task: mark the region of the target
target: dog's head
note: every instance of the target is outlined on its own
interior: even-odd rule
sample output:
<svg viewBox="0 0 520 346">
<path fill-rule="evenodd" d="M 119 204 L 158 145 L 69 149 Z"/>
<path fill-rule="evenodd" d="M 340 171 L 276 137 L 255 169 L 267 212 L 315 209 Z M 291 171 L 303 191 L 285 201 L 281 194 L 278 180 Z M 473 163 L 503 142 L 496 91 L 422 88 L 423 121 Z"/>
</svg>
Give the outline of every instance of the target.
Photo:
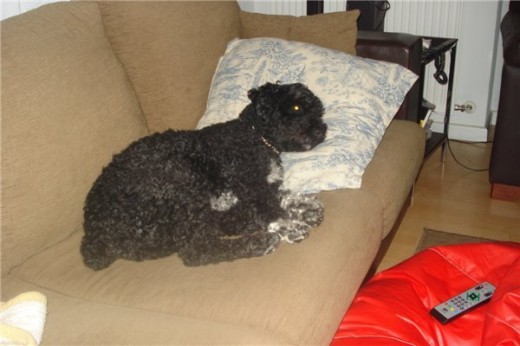
<svg viewBox="0 0 520 346">
<path fill-rule="evenodd" d="M 325 139 L 327 127 L 322 118 L 324 110 L 321 100 L 310 91 L 307 87 L 300 83 L 292 84 L 277 84 L 267 83 L 258 88 L 249 90 L 248 95 L 251 102 L 241 114 L 240 119 L 250 124 L 266 139 L 280 151 L 303 151 L 310 150 Z"/>
</svg>

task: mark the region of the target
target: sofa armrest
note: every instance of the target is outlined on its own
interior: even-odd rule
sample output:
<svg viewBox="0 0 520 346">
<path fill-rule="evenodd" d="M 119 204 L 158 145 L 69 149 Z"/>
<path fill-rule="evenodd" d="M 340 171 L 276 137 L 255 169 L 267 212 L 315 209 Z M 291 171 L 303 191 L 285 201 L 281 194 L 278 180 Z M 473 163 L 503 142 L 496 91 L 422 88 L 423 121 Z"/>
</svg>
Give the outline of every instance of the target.
<svg viewBox="0 0 520 346">
<path fill-rule="evenodd" d="M 421 76 L 421 65 L 422 41 L 419 36 L 400 33 L 374 32 L 366 31 L 358 31 L 356 47 L 358 56 L 400 64 L 420 76 Z M 418 122 L 418 117 L 419 109 L 422 97 L 420 94 L 420 80 L 410 90 L 405 99 L 395 118 Z"/>
</svg>

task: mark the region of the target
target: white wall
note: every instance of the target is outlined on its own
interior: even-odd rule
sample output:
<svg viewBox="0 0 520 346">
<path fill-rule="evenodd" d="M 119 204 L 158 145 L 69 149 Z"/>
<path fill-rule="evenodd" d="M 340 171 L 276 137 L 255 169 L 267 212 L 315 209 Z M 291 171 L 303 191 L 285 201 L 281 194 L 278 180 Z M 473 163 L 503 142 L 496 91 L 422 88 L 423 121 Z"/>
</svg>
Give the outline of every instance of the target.
<svg viewBox="0 0 520 346">
<path fill-rule="evenodd" d="M 488 127 L 491 116 L 492 109 L 496 109 L 498 105 L 493 105 L 491 99 L 493 84 L 495 77 L 495 66 L 499 60 L 499 55 L 496 49 L 496 45 L 498 26 L 499 3 L 495 1 L 464 1 L 462 28 L 457 54 L 455 83 L 454 87 L 453 104 L 463 104 L 467 101 L 472 101 L 477 105 L 476 110 L 472 113 L 452 111 L 452 116 L 450 124 L 450 137 L 467 140 L 484 141 L 488 139 Z"/>
<path fill-rule="evenodd" d="M 306 14 L 306 0 L 238 0 L 241 9 L 248 12 L 252 12 L 268 14 L 287 15 L 301 16 Z M 345 11 L 346 7 L 346 0 L 324 0 L 324 12 L 326 13 L 330 12 Z"/>
<path fill-rule="evenodd" d="M 238 0 L 240 6 L 242 10 L 249 12 L 261 13 L 266 14 L 291 15 L 298 16 L 306 15 L 306 0 Z"/>
</svg>

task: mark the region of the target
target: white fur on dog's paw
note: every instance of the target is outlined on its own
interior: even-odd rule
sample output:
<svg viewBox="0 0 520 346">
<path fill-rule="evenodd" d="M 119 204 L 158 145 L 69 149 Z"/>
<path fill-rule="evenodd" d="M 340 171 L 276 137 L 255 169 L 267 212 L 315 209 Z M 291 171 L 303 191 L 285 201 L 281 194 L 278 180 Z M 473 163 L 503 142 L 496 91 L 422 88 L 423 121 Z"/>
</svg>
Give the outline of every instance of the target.
<svg viewBox="0 0 520 346">
<path fill-rule="evenodd" d="M 223 212 L 227 211 L 233 207 L 238 202 L 238 198 L 232 193 L 234 192 L 230 190 L 224 192 L 217 197 L 211 197 L 210 200 L 210 205 L 211 209 L 221 212 Z"/>
<path fill-rule="evenodd" d="M 280 219 L 274 222 L 273 222 L 268 225 L 268 232 L 277 234 L 280 238 L 280 240 L 289 243 L 296 243 L 300 242 L 309 236 L 310 229 L 309 225 L 302 221 L 296 220 Z"/>
<path fill-rule="evenodd" d="M 263 254 L 263 255 L 267 255 L 274 252 L 278 247 L 280 242 L 280 240 L 273 240 L 265 250 Z"/>
<path fill-rule="evenodd" d="M 316 195 L 306 195 L 298 193 L 286 192 L 282 196 L 281 203 L 281 207 L 288 212 L 291 219 L 295 219 L 303 222 L 312 227 L 318 226 L 323 221 L 324 213 L 324 208 L 322 203 L 317 199 Z"/>
</svg>

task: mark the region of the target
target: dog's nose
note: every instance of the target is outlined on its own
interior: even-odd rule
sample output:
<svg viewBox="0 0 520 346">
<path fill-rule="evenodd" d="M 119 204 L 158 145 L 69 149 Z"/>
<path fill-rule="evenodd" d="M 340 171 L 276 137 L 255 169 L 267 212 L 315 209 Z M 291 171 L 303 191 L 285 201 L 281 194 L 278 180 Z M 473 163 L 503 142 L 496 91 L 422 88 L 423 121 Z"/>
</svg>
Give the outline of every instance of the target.
<svg viewBox="0 0 520 346">
<path fill-rule="evenodd" d="M 323 136 L 324 132 L 323 129 L 317 128 L 312 131 L 312 135 L 319 138 L 319 137 Z"/>
<path fill-rule="evenodd" d="M 321 141 L 325 139 L 326 132 L 327 130 L 327 126 L 326 124 L 322 124 L 322 126 L 318 126 L 313 129 L 312 131 L 312 135 L 317 139 Z"/>
</svg>

